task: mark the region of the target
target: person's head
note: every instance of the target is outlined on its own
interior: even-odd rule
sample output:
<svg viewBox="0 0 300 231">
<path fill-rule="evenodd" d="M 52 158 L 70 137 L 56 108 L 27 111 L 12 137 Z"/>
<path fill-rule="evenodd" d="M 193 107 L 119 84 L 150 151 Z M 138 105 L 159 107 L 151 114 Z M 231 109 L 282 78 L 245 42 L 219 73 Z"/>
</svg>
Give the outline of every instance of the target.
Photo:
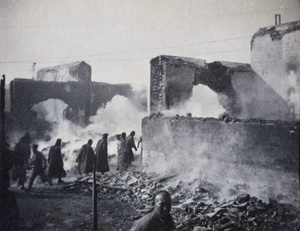
<svg viewBox="0 0 300 231">
<path fill-rule="evenodd" d="M 91 146 L 93 142 L 92 139 L 89 139 L 88 142 L 89 145 Z"/>
<path fill-rule="evenodd" d="M 56 146 L 61 146 L 61 139 L 57 139 L 55 145 Z"/>
<path fill-rule="evenodd" d="M 104 138 L 102 139 L 107 139 L 108 138 L 108 134 L 106 133 L 104 133 L 102 137 Z"/>
<path fill-rule="evenodd" d="M 29 144 L 30 146 L 31 138 L 31 137 L 29 133 L 28 132 L 23 136 L 21 137 L 18 143 L 27 144 Z"/>
<path fill-rule="evenodd" d="M 168 216 L 170 212 L 171 208 L 171 198 L 170 194 L 166 191 L 159 191 L 154 197 L 154 209 L 157 214 L 162 218 L 164 218 Z"/>
<path fill-rule="evenodd" d="M 121 135 L 121 139 L 122 137 L 125 141 L 126 139 L 126 133 L 124 131 Z"/>
<path fill-rule="evenodd" d="M 135 131 L 131 131 L 130 136 L 134 136 L 135 135 Z"/>
<path fill-rule="evenodd" d="M 38 145 L 37 144 L 33 144 L 32 147 L 33 152 L 37 151 L 38 147 Z"/>
<path fill-rule="evenodd" d="M 117 134 L 116 137 L 117 140 L 120 140 L 121 139 L 121 135 L 119 134 Z"/>
</svg>

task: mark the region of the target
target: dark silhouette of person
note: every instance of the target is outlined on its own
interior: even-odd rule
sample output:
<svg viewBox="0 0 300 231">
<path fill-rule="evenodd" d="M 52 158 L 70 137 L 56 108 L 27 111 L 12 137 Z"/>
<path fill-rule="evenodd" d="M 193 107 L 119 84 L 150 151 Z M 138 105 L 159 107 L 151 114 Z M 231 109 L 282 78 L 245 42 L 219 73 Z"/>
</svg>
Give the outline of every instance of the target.
<svg viewBox="0 0 300 231">
<path fill-rule="evenodd" d="M 36 177 L 39 176 L 43 183 L 47 182 L 46 176 L 45 175 L 45 171 L 47 164 L 47 163 L 46 159 L 42 153 L 37 150 L 38 149 L 38 145 L 34 144 L 32 147 L 33 153 L 33 157 L 30 161 L 28 165 L 29 166 L 33 166 L 33 170 L 32 173 L 27 190 L 29 192 L 31 191 L 33 183 Z"/>
<path fill-rule="evenodd" d="M 107 147 L 108 141 L 107 143 L 108 134 L 106 133 L 104 133 L 102 137 L 103 138 L 99 140 L 96 146 L 96 170 L 97 172 L 101 172 L 103 175 L 105 172 L 109 172 L 110 170 L 108 163 L 108 151 Z"/>
<path fill-rule="evenodd" d="M 76 161 L 78 164 L 78 170 L 80 174 L 87 174 L 93 172 L 93 167 L 95 156 L 93 148 L 91 147 L 93 142 L 90 138 L 87 143 L 81 147 L 79 154 L 76 160 Z"/>
<path fill-rule="evenodd" d="M 61 178 L 66 176 L 66 173 L 63 167 L 64 166 L 61 151 L 61 139 L 57 139 L 55 145 L 50 148 L 48 159 L 49 167 L 49 178 L 51 183 L 52 183 L 51 180 L 54 178 L 58 178 L 58 183 L 62 183 L 64 182 Z"/>
<path fill-rule="evenodd" d="M 25 189 L 24 184 L 26 181 L 26 166 L 27 168 L 29 157 L 30 159 L 31 152 L 30 148 L 31 138 L 29 133 L 27 133 L 22 137 L 21 137 L 17 144 L 15 146 L 13 154 L 14 156 L 14 164 L 12 176 L 13 176 L 13 181 L 18 180 L 18 185 L 22 188 L 20 189 Z"/>
<path fill-rule="evenodd" d="M 9 144 L 5 142 L 5 146 L 1 151 L 0 155 L 3 155 L 2 160 L 0 171 L 1 176 L 0 191 L 0 230 L 14 231 L 19 230 L 19 226 L 20 216 L 19 210 L 15 193 L 9 190 L 10 185 L 10 181 L 9 172 L 13 165 L 13 152 L 8 148 Z"/>
<path fill-rule="evenodd" d="M 130 231 L 164 231 L 171 231 L 175 230 L 175 225 L 173 220 L 170 214 L 171 206 L 171 198 L 170 194 L 166 191 L 159 191 L 154 197 L 154 207 L 153 211 L 147 214 L 138 220 L 134 222 L 134 223 Z"/>
<path fill-rule="evenodd" d="M 119 136 L 118 145 L 117 143 L 118 160 L 118 169 L 120 173 L 124 173 L 122 172 L 127 169 L 128 166 L 126 162 L 126 158 L 128 154 L 128 147 L 126 141 L 126 133 L 124 132 Z"/>
<path fill-rule="evenodd" d="M 132 149 L 135 149 L 136 152 L 137 150 L 134 139 L 135 133 L 135 131 L 131 131 L 130 135 L 127 137 L 126 142 L 128 146 L 128 156 L 127 161 L 126 159 L 128 165 L 132 164 L 131 163 L 134 159 L 134 155 Z"/>
</svg>

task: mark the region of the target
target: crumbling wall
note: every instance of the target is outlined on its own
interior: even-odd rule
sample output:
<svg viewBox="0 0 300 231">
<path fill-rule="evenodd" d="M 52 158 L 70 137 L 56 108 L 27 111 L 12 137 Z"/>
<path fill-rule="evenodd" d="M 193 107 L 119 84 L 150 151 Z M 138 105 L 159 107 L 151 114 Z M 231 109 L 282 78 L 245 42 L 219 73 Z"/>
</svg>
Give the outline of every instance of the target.
<svg viewBox="0 0 300 231">
<path fill-rule="evenodd" d="M 252 37 L 251 46 L 251 66 L 255 72 L 257 72 L 288 104 L 292 119 L 300 120 L 300 73 L 299 69 L 300 65 L 300 55 L 299 51 L 300 41 L 300 21 L 297 21 L 259 29 Z"/>
<path fill-rule="evenodd" d="M 90 82 L 91 80 L 91 66 L 86 63 L 86 62 L 82 61 L 79 61 L 71 63 L 56 66 L 43 68 L 38 71 L 37 74 L 36 80 L 43 81 L 54 81 L 58 82 L 79 81 L 83 81 Z"/>
<path fill-rule="evenodd" d="M 236 119 L 223 121 L 218 119 L 178 117 L 162 117 L 157 115 L 153 115 L 142 120 L 142 128 L 144 144 L 144 150 L 143 163 L 149 171 L 167 171 L 179 174 L 186 172 L 190 174 L 187 179 L 191 177 L 205 179 L 209 179 L 213 182 L 228 182 L 232 181 L 245 183 L 254 186 L 257 193 L 265 193 L 264 197 L 268 196 L 274 197 L 273 193 L 285 195 L 291 198 L 299 200 L 299 180 L 298 176 L 299 170 L 299 123 L 293 123 L 258 120 L 238 120 Z"/>
<path fill-rule="evenodd" d="M 98 108 L 102 107 L 116 95 L 128 96 L 132 95 L 132 90 L 130 84 L 116 84 L 116 85 L 104 83 L 86 82 L 87 81 L 73 82 L 37 81 L 25 79 L 16 79 L 10 82 L 11 106 L 11 117 L 15 128 L 22 129 L 36 128 L 37 124 L 37 114 L 31 109 L 34 105 L 49 99 L 60 99 L 68 105 L 66 112 L 67 119 L 68 119 L 75 123 L 87 126 L 89 117 L 96 114 Z M 71 118 L 75 119 L 74 122 Z"/>
<path fill-rule="evenodd" d="M 242 118 L 255 118 L 289 120 L 289 110 L 287 102 L 275 91 L 252 70 L 250 66 L 246 64 L 225 62 L 219 62 L 207 63 L 203 60 L 188 59 L 183 57 L 164 56 L 160 56 L 151 60 L 151 65 L 150 112 L 155 113 L 175 107 L 187 101 L 192 94 L 194 85 L 202 84 L 207 86 L 218 94 L 219 104 L 223 106 L 225 112 L 233 117 Z M 198 99 L 200 104 L 202 99 Z"/>
</svg>

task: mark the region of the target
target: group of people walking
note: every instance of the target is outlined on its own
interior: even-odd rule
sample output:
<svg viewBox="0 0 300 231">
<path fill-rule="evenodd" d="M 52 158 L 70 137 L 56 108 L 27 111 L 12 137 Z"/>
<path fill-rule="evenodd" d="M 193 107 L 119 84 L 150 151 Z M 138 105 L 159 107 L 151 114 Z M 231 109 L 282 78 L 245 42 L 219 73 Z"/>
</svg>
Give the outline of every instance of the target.
<svg viewBox="0 0 300 231">
<path fill-rule="evenodd" d="M 106 172 L 110 171 L 110 169 L 108 163 L 108 155 L 107 142 L 108 134 L 104 133 L 102 137 L 98 142 L 96 146 L 95 153 L 92 147 L 93 142 L 92 138 L 88 140 L 87 144 L 83 145 L 76 160 L 78 164 L 78 172 L 81 174 L 87 174 L 94 171 L 93 170 L 94 165 L 95 163 L 95 171 L 100 172 L 103 174 Z"/>
<path fill-rule="evenodd" d="M 57 139 L 55 144 L 49 149 L 48 161 L 38 149 L 38 145 L 36 144 L 31 145 L 31 138 L 29 133 L 26 133 L 17 143 L 13 152 L 13 161 L 12 178 L 14 181 L 18 181 L 18 185 L 20 188 L 25 190 L 25 183 L 27 179 L 26 172 L 27 169 L 32 168 L 32 172 L 26 191 L 31 191 L 34 180 L 38 175 L 44 183 L 48 182 L 52 186 L 52 179 L 57 178 L 59 183 L 63 183 L 62 178 L 66 176 L 61 149 L 62 139 Z M 87 143 L 82 146 L 77 157 L 76 161 L 78 164 L 78 172 L 81 174 L 87 174 L 93 172 L 93 168 L 95 167 L 95 171 L 99 172 L 103 174 L 110 171 L 110 168 L 108 162 L 108 134 L 104 132 L 102 138 L 98 141 L 94 151 L 92 146 L 93 140 L 89 139 Z M 133 150 L 138 151 L 134 141 L 135 131 L 132 131 L 127 137 L 125 132 L 117 136 L 118 143 L 117 146 L 118 159 L 117 164 L 117 170 L 121 173 L 129 167 L 134 159 Z M 33 155 L 31 159 L 31 148 Z"/>
<path fill-rule="evenodd" d="M 134 141 L 135 131 L 132 131 L 128 137 L 126 137 L 126 133 L 124 131 L 121 135 L 117 135 L 118 143 L 117 147 L 118 155 L 118 160 L 117 164 L 118 164 L 117 170 L 121 171 L 119 172 L 121 173 L 128 168 L 131 163 L 134 159 L 134 155 L 132 150 L 133 148 L 136 152 L 137 150 L 137 148 Z"/>
<path fill-rule="evenodd" d="M 66 173 L 63 167 L 63 158 L 61 152 L 61 139 L 57 139 L 55 144 L 50 149 L 48 157 L 48 162 L 42 153 L 38 151 L 38 145 L 36 144 L 31 145 L 31 138 L 29 133 L 26 133 L 19 141 L 16 145 L 12 156 L 12 180 L 18 181 L 18 185 L 21 189 L 25 190 L 25 182 L 27 181 L 27 177 L 26 170 L 32 167 L 32 173 L 29 182 L 28 186 L 27 191 L 31 191 L 32 186 L 34 181 L 37 176 L 39 176 L 44 183 L 48 182 L 52 186 L 52 179 L 57 178 L 59 183 L 63 183 L 61 178 L 66 176 Z M 32 149 L 33 155 L 30 159 L 31 153 L 31 147 Z"/>
<path fill-rule="evenodd" d="M 87 144 L 83 145 L 79 152 L 76 162 L 78 163 L 78 172 L 81 174 L 87 174 L 93 172 L 93 164 L 95 164 L 95 171 L 103 174 L 110 171 L 110 168 L 108 162 L 108 149 L 107 147 L 108 143 L 107 139 L 109 134 L 104 133 L 102 137 L 98 142 L 94 151 L 92 147 L 93 140 L 89 139 Z M 134 141 L 135 131 L 132 131 L 128 137 L 126 137 L 126 133 L 124 132 L 120 135 L 116 135 L 118 142 L 117 147 L 118 157 L 117 168 L 121 173 L 128 168 L 128 167 L 134 159 L 133 149 L 137 152 L 137 148 Z"/>
</svg>

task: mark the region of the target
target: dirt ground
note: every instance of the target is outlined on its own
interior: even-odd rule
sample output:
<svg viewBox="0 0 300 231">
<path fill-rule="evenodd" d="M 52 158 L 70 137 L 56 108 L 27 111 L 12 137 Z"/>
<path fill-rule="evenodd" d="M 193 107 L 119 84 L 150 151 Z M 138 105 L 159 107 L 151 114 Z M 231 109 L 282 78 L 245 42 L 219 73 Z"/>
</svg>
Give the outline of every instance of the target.
<svg viewBox="0 0 300 231">
<path fill-rule="evenodd" d="M 36 178 L 31 192 L 26 192 L 18 188 L 16 183 L 12 182 L 10 190 L 15 192 L 20 213 L 20 230 L 24 231 L 31 230 L 45 231 L 50 230 L 60 230 L 64 231 L 69 230 L 93 230 L 92 193 L 90 192 L 69 192 L 63 188 L 73 183 L 79 175 L 74 175 L 74 173 L 67 173 L 67 177 L 62 179 L 66 182 L 62 184 L 57 184 L 57 180 L 53 179 L 53 187 L 43 183 L 38 177 Z M 104 200 L 99 198 L 97 207 L 98 213 L 98 231 L 116 231 L 129 230 L 137 216 L 136 215 L 133 206 L 127 202 L 121 202 L 114 198 Z M 111 171 L 116 171 L 115 166 L 111 166 Z M 138 166 L 132 166 L 132 170 L 138 168 Z M 28 179 L 25 185 L 26 187 L 28 183 Z"/>
<path fill-rule="evenodd" d="M 63 185 L 55 185 L 53 186 L 40 186 L 37 188 L 33 188 L 32 192 L 28 193 L 14 187 L 10 188 L 16 193 L 18 206 L 20 213 L 20 230 L 93 230 L 92 196 L 91 193 L 81 193 L 83 192 L 73 193 L 67 192 L 63 189 Z M 115 199 L 107 200 L 102 200 L 98 199 L 98 217 L 98 231 L 105 230 L 129 230 L 133 222 L 133 218 L 135 212 L 131 205 L 125 202 L 120 202 Z M 65 179 L 70 181 L 70 179 Z M 63 184 L 67 185 L 68 183 Z"/>
</svg>

